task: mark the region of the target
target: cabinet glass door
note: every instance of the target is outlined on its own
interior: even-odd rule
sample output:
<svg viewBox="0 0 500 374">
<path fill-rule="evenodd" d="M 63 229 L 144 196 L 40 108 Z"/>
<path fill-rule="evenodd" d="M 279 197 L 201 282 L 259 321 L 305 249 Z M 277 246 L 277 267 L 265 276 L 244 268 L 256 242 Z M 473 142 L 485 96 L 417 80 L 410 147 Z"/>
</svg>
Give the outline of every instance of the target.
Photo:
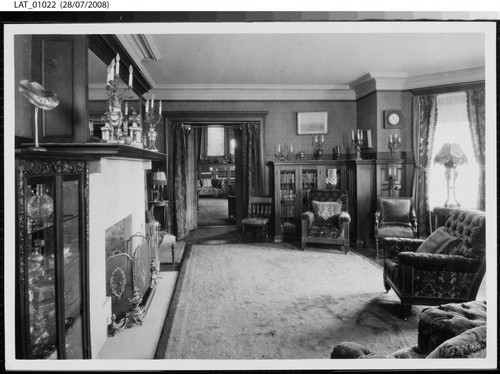
<svg viewBox="0 0 500 374">
<path fill-rule="evenodd" d="M 314 189 L 318 189 L 318 169 L 317 168 L 313 169 L 302 169 L 302 211 L 306 211 L 309 210 L 309 201 L 310 191 Z"/>
<path fill-rule="evenodd" d="M 339 168 L 327 168 L 326 171 L 326 180 L 325 184 L 327 190 L 336 190 L 341 189 L 341 173 Z"/>
<path fill-rule="evenodd" d="M 296 201 L 297 187 L 296 183 L 297 177 L 295 169 L 290 169 L 286 170 L 280 170 L 279 175 L 279 184 L 280 182 L 279 196 L 281 215 L 281 228 L 283 233 L 289 232 L 293 232 L 297 229 L 296 210 Z"/>
<path fill-rule="evenodd" d="M 81 253 L 84 251 L 80 247 L 82 242 L 80 235 L 80 213 L 79 180 L 64 180 L 62 184 L 63 214 L 63 238 L 62 253 L 64 268 L 63 272 L 64 276 L 64 292 L 63 297 L 65 350 L 66 358 L 71 359 L 83 359 L 83 334 L 82 279 L 82 265 Z"/>
<path fill-rule="evenodd" d="M 30 359 L 37 359 L 58 358 L 57 349 L 57 318 L 56 295 L 55 248 L 54 211 L 54 186 L 53 181 L 40 178 L 31 178 L 26 186 L 25 192 L 26 200 L 26 239 L 27 257 L 27 290 L 26 307 L 27 327 L 29 338 L 27 346 L 27 354 Z"/>
</svg>

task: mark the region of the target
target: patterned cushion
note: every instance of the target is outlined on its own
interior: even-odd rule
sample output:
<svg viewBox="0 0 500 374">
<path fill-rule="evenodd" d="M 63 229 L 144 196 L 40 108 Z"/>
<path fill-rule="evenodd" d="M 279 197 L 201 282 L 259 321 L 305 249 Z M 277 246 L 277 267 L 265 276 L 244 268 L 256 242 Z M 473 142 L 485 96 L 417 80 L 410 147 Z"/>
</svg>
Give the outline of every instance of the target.
<svg viewBox="0 0 500 374">
<path fill-rule="evenodd" d="M 418 253 L 435 253 L 450 254 L 453 248 L 458 246 L 462 244 L 462 240 L 448 233 L 448 231 L 443 227 L 439 227 L 424 241 L 416 251 Z"/>
<path fill-rule="evenodd" d="M 481 357 L 485 357 L 486 339 L 487 330 L 486 326 L 480 326 L 468 330 L 446 341 L 439 346 L 432 352 L 431 352 L 427 358 L 460 358 Z"/>
<path fill-rule="evenodd" d="M 319 225 L 313 224 L 308 230 L 308 236 L 313 237 L 317 237 L 332 238 L 336 239 L 341 237 L 343 233 L 343 230 L 337 226 L 333 226 L 328 224 L 323 224 Z"/>
<path fill-rule="evenodd" d="M 342 203 L 340 202 L 323 202 L 312 200 L 312 208 L 314 215 L 316 223 L 320 224 L 329 223 L 332 221 L 333 217 L 341 213 Z"/>
</svg>

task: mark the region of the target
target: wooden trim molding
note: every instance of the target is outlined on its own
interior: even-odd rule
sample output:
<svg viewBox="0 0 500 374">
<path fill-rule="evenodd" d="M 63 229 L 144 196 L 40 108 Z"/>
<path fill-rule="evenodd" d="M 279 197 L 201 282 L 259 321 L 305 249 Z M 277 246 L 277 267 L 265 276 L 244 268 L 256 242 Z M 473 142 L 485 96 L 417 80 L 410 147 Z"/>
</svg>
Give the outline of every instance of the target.
<svg viewBox="0 0 500 374">
<path fill-rule="evenodd" d="M 153 86 L 150 80 L 145 76 L 140 67 L 134 60 L 130 54 L 115 35 L 101 35 L 93 34 L 88 36 L 89 42 L 89 48 L 104 62 L 108 61 L 111 62 L 113 58 L 115 58 L 118 52 L 120 55 L 120 62 L 122 67 L 120 70 L 120 76 L 124 82 L 128 82 L 128 68 L 131 64 L 134 72 L 133 89 L 138 96 L 141 96 L 150 90 Z"/>
</svg>

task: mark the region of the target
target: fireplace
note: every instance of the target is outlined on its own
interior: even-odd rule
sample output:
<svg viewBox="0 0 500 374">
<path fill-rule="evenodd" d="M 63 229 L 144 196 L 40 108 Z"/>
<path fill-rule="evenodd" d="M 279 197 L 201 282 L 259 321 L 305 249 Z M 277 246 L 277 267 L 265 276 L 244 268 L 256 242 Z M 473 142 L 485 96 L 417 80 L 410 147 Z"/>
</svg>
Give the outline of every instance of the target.
<svg viewBox="0 0 500 374">
<path fill-rule="evenodd" d="M 129 264 L 122 269 L 128 280 L 133 280 L 134 274 L 131 260 L 136 250 L 144 240 L 137 238 L 129 242 L 130 238 L 136 234 L 146 236 L 148 228 L 146 223 L 147 199 L 146 171 L 151 169 L 151 161 L 147 160 L 112 157 L 103 157 L 89 164 L 89 265 L 91 270 L 89 274 L 90 294 L 91 337 L 92 357 L 97 357 L 100 349 L 108 338 L 108 326 L 112 324 L 114 304 L 113 297 L 108 293 L 109 279 L 107 272 L 107 259 L 114 254 L 123 253 L 123 258 L 129 255 Z M 130 306 L 129 298 L 133 297 L 133 287 L 128 293 L 122 292 L 120 298 L 129 310 Z M 119 283 L 119 270 L 115 275 L 115 281 Z M 115 314 L 118 321 L 120 316 Z M 115 290 L 119 294 L 119 289 Z"/>
</svg>

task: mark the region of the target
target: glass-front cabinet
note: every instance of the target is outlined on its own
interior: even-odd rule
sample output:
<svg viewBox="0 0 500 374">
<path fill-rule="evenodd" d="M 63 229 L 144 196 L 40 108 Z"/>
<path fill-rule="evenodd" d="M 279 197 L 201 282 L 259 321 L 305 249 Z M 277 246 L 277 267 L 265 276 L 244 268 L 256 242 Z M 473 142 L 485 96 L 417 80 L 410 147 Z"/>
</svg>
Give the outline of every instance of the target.
<svg viewBox="0 0 500 374">
<path fill-rule="evenodd" d="M 22 155 L 16 158 L 17 184 L 17 221 L 18 227 L 16 241 L 17 254 L 16 305 L 16 357 L 22 359 L 81 359 L 90 358 L 90 352 L 88 302 L 87 218 L 88 206 L 86 195 L 87 187 L 87 164 L 85 160 L 68 160 L 49 155 L 45 153 L 36 156 Z"/>
</svg>

